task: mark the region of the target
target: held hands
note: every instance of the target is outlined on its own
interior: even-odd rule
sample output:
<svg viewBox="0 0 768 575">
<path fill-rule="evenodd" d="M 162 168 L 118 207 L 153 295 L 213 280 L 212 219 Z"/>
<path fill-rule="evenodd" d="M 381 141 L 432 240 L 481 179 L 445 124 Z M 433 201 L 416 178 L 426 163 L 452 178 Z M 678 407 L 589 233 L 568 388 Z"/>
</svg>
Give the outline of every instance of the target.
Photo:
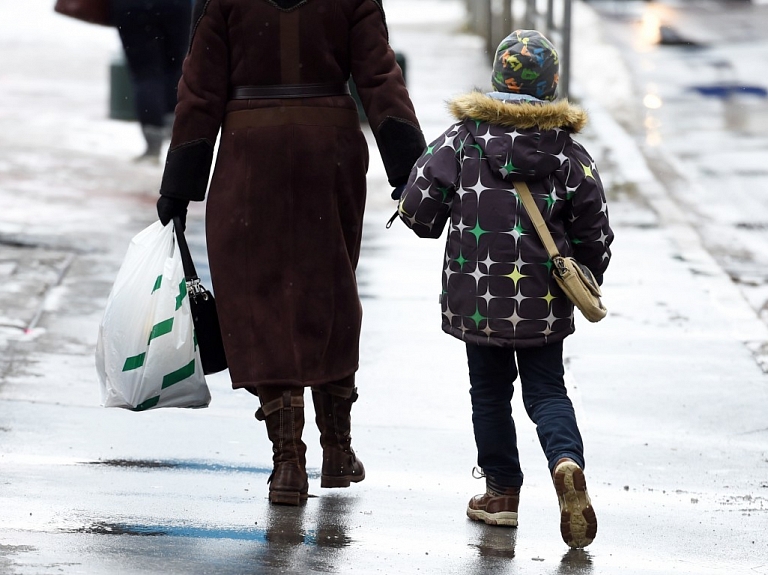
<svg viewBox="0 0 768 575">
<path fill-rule="evenodd" d="M 399 202 L 404 191 L 406 187 L 406 184 L 402 184 L 395 187 L 391 194 L 391 198 L 396 201 Z M 391 227 L 394 221 L 398 217 L 399 213 L 399 209 L 394 212 L 394 213 L 387 222 L 385 226 L 388 230 Z"/>
<path fill-rule="evenodd" d="M 406 187 L 406 184 L 402 184 L 395 187 L 391 194 L 391 198 L 399 203 L 402 195 Z M 399 214 L 399 209 L 394 212 L 394 213 L 387 222 L 385 226 L 388 230 L 392 225 L 392 224 Z"/>
<path fill-rule="evenodd" d="M 190 200 L 184 200 L 161 195 L 157 203 L 157 211 L 160 222 L 164 225 L 168 224 L 174 217 L 179 217 L 182 224 L 182 228 L 185 228 L 187 209 Z"/>
<path fill-rule="evenodd" d="M 391 198 L 394 200 L 399 201 L 405 189 L 406 185 L 402 183 L 402 185 L 395 187 L 391 194 Z"/>
</svg>

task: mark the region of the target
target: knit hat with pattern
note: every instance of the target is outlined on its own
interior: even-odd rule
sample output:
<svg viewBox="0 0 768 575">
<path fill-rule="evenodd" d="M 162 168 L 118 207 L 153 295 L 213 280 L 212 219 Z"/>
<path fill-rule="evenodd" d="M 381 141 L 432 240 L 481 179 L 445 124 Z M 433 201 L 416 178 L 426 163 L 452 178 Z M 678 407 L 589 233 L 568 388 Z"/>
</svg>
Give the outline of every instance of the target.
<svg viewBox="0 0 768 575">
<path fill-rule="evenodd" d="M 550 41 L 536 30 L 516 30 L 502 41 L 497 49 L 493 65 L 492 84 L 495 91 L 530 95 L 538 99 L 551 101 L 555 99 L 559 76 L 559 58 L 556 50 Z"/>
</svg>

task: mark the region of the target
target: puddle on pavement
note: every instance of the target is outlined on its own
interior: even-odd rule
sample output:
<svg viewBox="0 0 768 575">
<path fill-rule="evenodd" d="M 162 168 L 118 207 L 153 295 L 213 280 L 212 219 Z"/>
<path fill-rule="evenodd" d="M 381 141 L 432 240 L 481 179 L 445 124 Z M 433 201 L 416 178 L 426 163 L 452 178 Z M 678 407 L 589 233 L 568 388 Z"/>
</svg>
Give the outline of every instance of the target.
<svg viewBox="0 0 768 575">
<path fill-rule="evenodd" d="M 479 526 L 477 540 L 469 544 L 470 547 L 476 549 L 480 557 L 487 558 L 500 558 L 511 559 L 515 557 L 515 552 L 517 529 L 511 528 L 506 528 Z"/>
<path fill-rule="evenodd" d="M 230 473 L 239 473 L 269 475 L 272 471 L 272 467 L 261 467 L 239 466 L 200 461 L 170 460 L 111 459 L 107 460 L 89 461 L 83 463 L 87 465 L 100 465 L 108 467 L 127 469 L 168 469 L 199 472 Z M 310 478 L 318 478 L 320 473 L 318 469 L 308 469 L 307 472 Z"/>
<path fill-rule="evenodd" d="M 145 468 L 149 469 L 168 468 L 172 468 L 176 467 L 175 463 L 153 460 L 138 460 L 112 459 L 114 460 L 92 461 L 86 463 L 90 465 L 103 465 L 111 467 L 130 468 Z"/>
<path fill-rule="evenodd" d="M 354 541 L 348 532 L 349 528 L 347 524 L 351 514 L 350 500 L 343 498 L 324 498 L 315 513 L 308 514 L 305 506 L 297 507 L 270 507 L 264 524 L 259 523 L 249 527 L 226 525 L 178 525 L 126 520 L 108 521 L 94 521 L 86 525 L 60 530 L 67 533 L 120 536 L 169 537 L 191 539 L 212 539 L 241 540 L 272 545 L 279 547 L 283 545 L 338 549 L 350 546 Z"/>
<path fill-rule="evenodd" d="M 73 529 L 61 530 L 66 533 L 78 533 L 102 535 L 110 535 L 153 536 L 159 536 L 166 535 L 165 531 L 159 528 L 151 528 L 147 526 L 104 523 L 94 523 L 94 524 Z"/>
<path fill-rule="evenodd" d="M 73 533 L 114 536 L 170 537 L 178 537 L 194 539 L 229 539 L 267 542 L 266 529 L 244 529 L 232 527 L 216 527 L 138 524 L 97 522 L 83 527 L 61 530 L 66 533 Z"/>
<path fill-rule="evenodd" d="M 164 525 L 131 524 L 99 522 L 77 528 L 60 530 L 65 533 L 71 533 L 114 536 L 173 537 L 191 539 L 217 539 L 240 540 L 281 545 L 304 545 L 312 547 L 343 548 L 348 547 L 353 541 L 346 533 L 344 529 L 334 525 L 320 526 L 316 529 L 306 531 L 278 525 L 261 528 L 244 529 L 235 527 L 216 527 Z"/>
<path fill-rule="evenodd" d="M 479 575 L 494 571 L 495 559 L 509 560 L 516 557 L 516 545 L 517 529 L 503 528 L 482 525 L 478 525 L 474 540 L 469 543 L 469 547 L 476 550 L 480 562 L 469 568 L 469 575 Z M 586 549 L 570 549 L 563 555 L 554 574 L 587 575 L 593 572 L 593 560 L 591 555 Z M 531 561 L 546 561 L 541 557 L 531 557 Z"/>
<path fill-rule="evenodd" d="M 583 549 L 570 549 L 562 558 L 557 573 L 560 574 L 586 575 L 593 572 L 593 564 L 592 557 L 589 552 Z"/>
</svg>

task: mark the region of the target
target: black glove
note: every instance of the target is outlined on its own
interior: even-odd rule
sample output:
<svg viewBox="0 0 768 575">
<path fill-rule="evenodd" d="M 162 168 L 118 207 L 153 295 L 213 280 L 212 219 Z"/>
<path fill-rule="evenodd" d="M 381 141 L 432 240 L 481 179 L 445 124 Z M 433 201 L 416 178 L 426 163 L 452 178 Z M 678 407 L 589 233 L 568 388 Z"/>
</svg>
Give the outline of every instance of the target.
<svg viewBox="0 0 768 575">
<path fill-rule="evenodd" d="M 185 228 L 186 217 L 189 200 L 185 200 L 161 195 L 157 203 L 157 211 L 160 222 L 164 225 L 168 224 L 174 217 L 179 217 L 182 224 L 182 228 Z"/>
<path fill-rule="evenodd" d="M 394 200 L 399 201 L 405 189 L 406 185 L 402 183 L 402 185 L 395 187 L 391 194 L 391 198 Z"/>
</svg>

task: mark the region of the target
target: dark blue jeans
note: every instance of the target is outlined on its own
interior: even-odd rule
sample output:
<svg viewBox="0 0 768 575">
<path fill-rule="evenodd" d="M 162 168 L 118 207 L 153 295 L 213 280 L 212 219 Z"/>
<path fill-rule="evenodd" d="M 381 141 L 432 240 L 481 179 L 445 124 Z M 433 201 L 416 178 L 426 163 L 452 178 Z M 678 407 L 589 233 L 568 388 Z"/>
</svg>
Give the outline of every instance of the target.
<svg viewBox="0 0 768 575">
<path fill-rule="evenodd" d="M 541 347 L 522 349 L 483 346 L 466 344 L 470 378 L 474 433 L 478 452 L 478 465 L 492 482 L 499 487 L 520 487 L 523 482 L 523 474 L 520 466 L 515 425 L 512 415 L 511 403 L 514 380 L 520 375 L 523 401 L 527 414 L 537 427 L 537 433 L 551 472 L 559 458 L 568 457 L 584 468 L 583 445 L 572 404 L 565 388 L 561 341 Z"/>
</svg>

